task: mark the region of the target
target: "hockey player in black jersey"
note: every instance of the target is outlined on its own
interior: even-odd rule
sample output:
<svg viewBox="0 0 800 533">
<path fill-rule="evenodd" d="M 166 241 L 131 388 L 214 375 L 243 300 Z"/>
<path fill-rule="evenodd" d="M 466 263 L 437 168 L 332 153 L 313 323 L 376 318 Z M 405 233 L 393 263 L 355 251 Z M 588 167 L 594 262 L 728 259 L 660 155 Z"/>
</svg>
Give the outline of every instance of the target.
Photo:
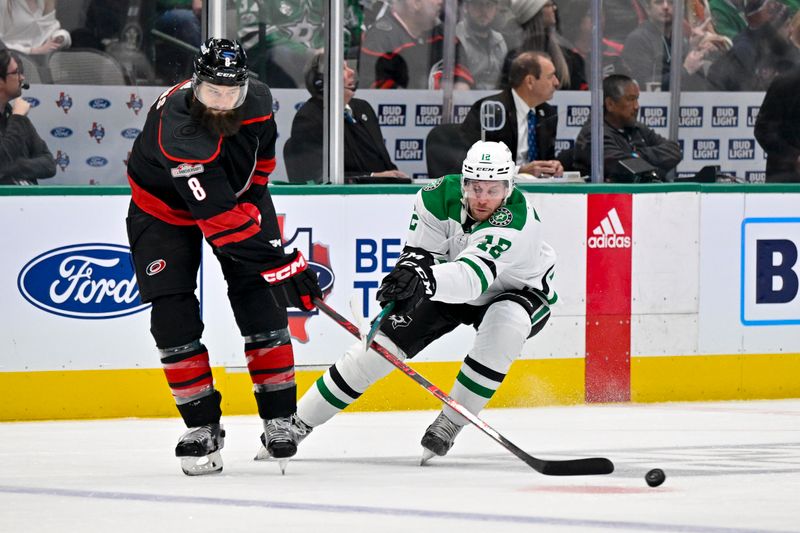
<svg viewBox="0 0 800 533">
<path fill-rule="evenodd" d="M 128 235 L 142 301 L 152 303 L 151 328 L 172 395 L 188 429 L 175 449 L 187 476 L 222 471 L 221 454 L 225 433 L 221 425 L 221 395 L 214 387 L 208 352 L 200 339 L 204 328 L 195 291 L 203 238 L 211 245 L 228 285 L 228 296 L 237 324 L 244 339 L 244 349 L 258 410 L 264 426 L 268 454 L 283 462 L 296 453 L 296 436 L 288 428 L 297 408 L 293 352 L 288 327 L 286 307 L 313 310 L 312 298 L 322 296 L 316 275 L 299 252 L 284 253 L 279 227 L 267 184 L 275 163 L 276 126 L 272 112 L 272 97 L 268 86 L 248 78 L 246 55 L 238 42 L 213 38 L 204 42 L 194 63 L 193 79 L 166 90 L 149 111 L 143 130 L 134 143 L 127 167 L 132 196 L 127 222 Z"/>
</svg>

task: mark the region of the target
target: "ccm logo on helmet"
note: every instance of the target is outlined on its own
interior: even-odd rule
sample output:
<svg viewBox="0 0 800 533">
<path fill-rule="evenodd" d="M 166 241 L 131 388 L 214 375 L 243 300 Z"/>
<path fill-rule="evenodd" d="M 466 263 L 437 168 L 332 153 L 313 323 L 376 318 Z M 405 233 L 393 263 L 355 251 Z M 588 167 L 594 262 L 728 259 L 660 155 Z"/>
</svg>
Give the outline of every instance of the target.
<svg viewBox="0 0 800 533">
<path fill-rule="evenodd" d="M 295 260 L 288 264 L 275 269 L 263 272 L 263 276 L 266 281 L 271 284 L 279 283 L 304 270 L 307 268 L 307 262 L 299 252 Z"/>
</svg>

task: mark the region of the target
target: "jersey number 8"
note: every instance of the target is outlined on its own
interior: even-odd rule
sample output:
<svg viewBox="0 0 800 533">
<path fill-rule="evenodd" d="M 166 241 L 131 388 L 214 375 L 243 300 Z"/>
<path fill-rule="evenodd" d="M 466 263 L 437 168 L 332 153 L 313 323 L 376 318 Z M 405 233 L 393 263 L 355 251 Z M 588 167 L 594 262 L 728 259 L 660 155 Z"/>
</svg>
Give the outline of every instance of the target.
<svg viewBox="0 0 800 533">
<path fill-rule="evenodd" d="M 203 200 L 208 196 L 199 181 L 196 177 L 191 177 L 187 183 L 195 198 L 199 201 Z"/>
</svg>

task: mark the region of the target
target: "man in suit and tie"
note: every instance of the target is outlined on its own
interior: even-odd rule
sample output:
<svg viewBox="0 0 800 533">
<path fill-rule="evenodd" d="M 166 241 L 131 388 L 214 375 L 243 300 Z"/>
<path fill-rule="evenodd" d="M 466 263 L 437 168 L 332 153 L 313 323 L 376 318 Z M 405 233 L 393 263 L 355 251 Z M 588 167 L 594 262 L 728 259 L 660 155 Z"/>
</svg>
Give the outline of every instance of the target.
<svg viewBox="0 0 800 533">
<path fill-rule="evenodd" d="M 462 132 L 469 145 L 481 139 L 481 106 L 484 101 L 499 102 L 504 107 L 505 119 L 503 127 L 498 130 L 485 132 L 485 141 L 504 142 L 510 149 L 520 167 L 519 173 L 537 176 L 562 176 L 564 168 L 555 157 L 555 141 L 558 118 L 556 108 L 548 104 L 559 84 L 554 65 L 546 53 L 530 51 L 520 54 L 512 61 L 509 71 L 509 82 L 511 88 L 479 100 L 473 104 L 462 126 Z"/>
</svg>

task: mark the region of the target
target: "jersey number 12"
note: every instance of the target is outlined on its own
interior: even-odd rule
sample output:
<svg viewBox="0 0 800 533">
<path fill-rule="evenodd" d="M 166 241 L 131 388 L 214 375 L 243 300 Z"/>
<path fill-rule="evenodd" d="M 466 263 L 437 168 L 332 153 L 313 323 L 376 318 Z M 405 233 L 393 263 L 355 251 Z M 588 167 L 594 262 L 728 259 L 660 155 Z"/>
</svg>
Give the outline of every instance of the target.
<svg viewBox="0 0 800 533">
<path fill-rule="evenodd" d="M 490 254 L 496 260 L 502 253 L 510 248 L 512 243 L 504 238 L 499 238 L 496 245 L 494 242 L 494 236 L 488 234 L 477 246 L 479 249 Z"/>
</svg>

